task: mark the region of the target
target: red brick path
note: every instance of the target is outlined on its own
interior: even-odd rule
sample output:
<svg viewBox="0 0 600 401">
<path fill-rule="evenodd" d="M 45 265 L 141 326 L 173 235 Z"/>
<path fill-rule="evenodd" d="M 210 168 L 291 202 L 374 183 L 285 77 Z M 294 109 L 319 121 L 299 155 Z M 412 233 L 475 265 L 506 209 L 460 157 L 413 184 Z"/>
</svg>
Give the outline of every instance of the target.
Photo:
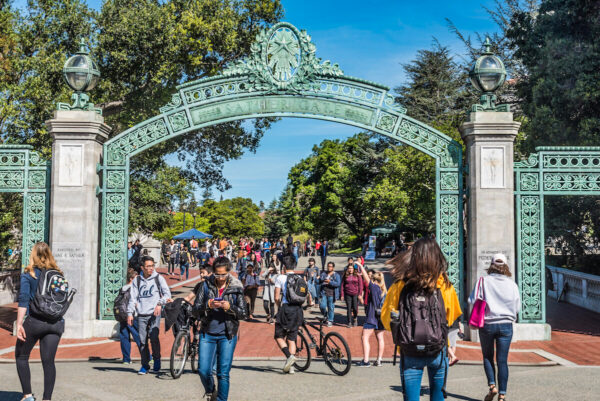
<svg viewBox="0 0 600 401">
<path fill-rule="evenodd" d="M 534 364 L 551 362 L 537 353 L 523 350 L 542 350 L 579 365 L 600 365 L 600 315 L 571 305 L 557 303 L 549 298 L 547 304 L 548 321 L 553 327 L 552 340 L 547 342 L 525 341 L 512 344 L 508 362 Z M 236 357 L 253 358 L 281 357 L 282 355 L 273 339 L 274 326 L 264 322 L 261 299 L 257 299 L 257 320 L 241 323 L 240 339 L 235 353 Z M 100 338 L 81 340 L 62 340 L 57 356 L 57 360 L 78 359 L 111 358 L 121 358 L 119 342 Z M 2 323 L 0 331 L 0 360 L 14 360 L 14 353 L 8 349 L 15 344 L 15 339 L 7 329 L 14 319 L 16 304 L 0 306 L 0 319 Z M 329 329 L 337 331 L 344 336 L 349 345 L 354 360 L 358 360 L 362 355 L 362 329 L 358 327 L 350 329 L 339 324 Z M 458 357 L 463 361 L 481 362 L 481 354 L 475 343 L 461 342 L 457 351 Z M 168 358 L 173 338 L 172 332 L 167 333 L 161 332 L 161 345 L 163 358 Z M 195 281 L 173 289 L 174 297 L 178 297 L 193 288 Z M 385 357 L 391 357 L 393 349 L 390 332 L 385 332 Z M 345 321 L 345 310 L 339 302 L 335 319 L 340 322 Z M 373 335 L 371 341 L 371 360 L 376 356 L 377 343 Z M 317 317 L 317 308 L 305 312 L 305 317 Z M 168 276 L 169 285 L 177 285 L 178 281 Z M 134 345 L 131 350 L 134 358 L 140 356 Z M 38 349 L 31 354 L 33 359 L 39 358 Z M 197 270 L 192 269 L 190 277 L 197 276 Z M 78 346 L 64 346 L 82 343 L 89 344 Z"/>
</svg>

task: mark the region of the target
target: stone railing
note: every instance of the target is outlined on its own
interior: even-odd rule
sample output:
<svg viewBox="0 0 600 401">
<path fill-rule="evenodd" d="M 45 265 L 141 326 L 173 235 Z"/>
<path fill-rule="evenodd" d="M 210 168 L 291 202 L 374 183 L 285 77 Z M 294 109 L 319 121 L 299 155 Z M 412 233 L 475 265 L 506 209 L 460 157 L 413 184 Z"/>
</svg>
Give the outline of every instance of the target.
<svg viewBox="0 0 600 401">
<path fill-rule="evenodd" d="M 552 266 L 546 266 L 552 275 L 552 287 L 548 287 L 548 295 L 553 298 L 570 303 L 597 312 L 600 308 L 600 276 L 593 275 L 556 267 Z"/>
</svg>

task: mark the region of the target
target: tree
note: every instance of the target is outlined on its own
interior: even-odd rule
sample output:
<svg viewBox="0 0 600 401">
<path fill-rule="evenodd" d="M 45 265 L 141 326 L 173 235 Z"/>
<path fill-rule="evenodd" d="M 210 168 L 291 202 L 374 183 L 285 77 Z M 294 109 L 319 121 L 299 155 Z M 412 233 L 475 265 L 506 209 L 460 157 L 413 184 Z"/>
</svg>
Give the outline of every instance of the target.
<svg viewBox="0 0 600 401">
<path fill-rule="evenodd" d="M 113 136 L 157 113 L 158 108 L 167 103 L 178 84 L 217 74 L 230 62 L 246 55 L 258 30 L 279 20 L 283 14 L 279 0 L 105 0 L 99 12 L 92 10 L 81 0 L 30 0 L 22 11 L 13 8 L 10 3 L 0 1 L 0 72 L 0 143 L 28 143 L 47 156 L 51 153 L 51 140 L 44 122 L 50 118 L 58 101 L 68 102 L 71 90 L 63 83 L 61 70 L 66 56 L 77 52 L 79 39 L 84 36 L 91 45 L 92 55 L 98 62 L 102 75 L 99 85 L 90 94 L 91 99 L 100 107 Z M 247 150 L 254 151 L 272 119 L 258 119 L 249 124 L 238 121 L 211 127 L 159 144 L 131 160 L 131 215 L 145 206 L 138 203 L 146 194 L 134 192 L 145 185 L 141 180 L 151 181 L 170 155 L 175 154 L 181 163 L 180 175 L 193 184 L 210 188 L 214 183 L 220 191 L 231 186 L 221 173 L 225 161 L 240 157 Z M 150 229 L 161 230 L 161 219 Z"/>
<path fill-rule="evenodd" d="M 284 214 L 282 209 L 275 198 L 269 205 L 264 212 L 263 223 L 264 221 L 264 234 L 267 238 L 272 239 L 282 238 L 284 235 L 290 231 L 287 226 L 284 218 Z"/>
<path fill-rule="evenodd" d="M 213 200 L 207 200 L 201 207 L 197 209 L 198 216 L 207 219 L 208 223 L 208 232 L 214 236 L 219 238 L 224 237 L 238 238 L 242 236 L 261 237 L 264 232 L 264 224 L 260 216 L 258 207 L 248 198 L 237 197 L 232 199 L 227 199 L 217 202 Z"/>
</svg>

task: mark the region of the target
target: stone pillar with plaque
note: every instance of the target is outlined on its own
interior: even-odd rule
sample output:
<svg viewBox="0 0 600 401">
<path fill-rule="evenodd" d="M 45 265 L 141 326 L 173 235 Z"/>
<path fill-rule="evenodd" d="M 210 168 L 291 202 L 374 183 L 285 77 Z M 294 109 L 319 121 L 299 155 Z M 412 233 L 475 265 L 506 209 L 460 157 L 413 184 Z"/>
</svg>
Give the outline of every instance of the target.
<svg viewBox="0 0 600 401">
<path fill-rule="evenodd" d="M 104 123 L 103 117 L 95 111 L 79 110 L 56 110 L 53 118 L 46 123 L 53 138 L 50 219 L 50 245 L 58 265 L 63 271 L 72 288 L 77 289 L 77 293 L 65 318 L 66 324 L 64 338 L 88 338 L 98 336 L 111 336 L 115 321 L 97 321 L 97 303 L 99 244 L 99 201 L 95 191 L 100 180 L 95 167 L 101 160 L 102 146 L 110 131 L 110 127 Z"/>
<path fill-rule="evenodd" d="M 468 295 L 474 287 L 479 277 L 484 276 L 494 254 L 499 253 L 506 255 L 513 279 L 515 278 L 515 226 L 513 145 L 521 123 L 514 121 L 512 112 L 488 111 L 472 111 L 469 116 L 469 120 L 462 125 L 461 130 L 462 137 L 465 143 L 468 168 L 467 185 L 468 190 L 467 217 L 466 291 Z M 516 325 L 513 339 L 543 340 L 549 332 L 547 325 Z M 478 340 L 477 331 L 471 331 L 471 340 Z"/>
</svg>

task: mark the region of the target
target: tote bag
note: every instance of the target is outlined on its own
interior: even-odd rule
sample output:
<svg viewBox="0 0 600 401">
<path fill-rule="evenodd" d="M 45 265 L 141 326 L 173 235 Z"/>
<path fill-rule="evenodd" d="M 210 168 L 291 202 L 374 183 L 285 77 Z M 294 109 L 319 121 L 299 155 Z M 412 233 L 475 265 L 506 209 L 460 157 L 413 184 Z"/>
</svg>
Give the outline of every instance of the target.
<svg viewBox="0 0 600 401">
<path fill-rule="evenodd" d="M 469 325 L 476 328 L 480 328 L 484 326 L 484 322 L 486 306 L 485 296 L 483 286 L 483 276 L 478 280 L 475 297 L 475 302 L 470 317 L 469 321 Z"/>
</svg>

